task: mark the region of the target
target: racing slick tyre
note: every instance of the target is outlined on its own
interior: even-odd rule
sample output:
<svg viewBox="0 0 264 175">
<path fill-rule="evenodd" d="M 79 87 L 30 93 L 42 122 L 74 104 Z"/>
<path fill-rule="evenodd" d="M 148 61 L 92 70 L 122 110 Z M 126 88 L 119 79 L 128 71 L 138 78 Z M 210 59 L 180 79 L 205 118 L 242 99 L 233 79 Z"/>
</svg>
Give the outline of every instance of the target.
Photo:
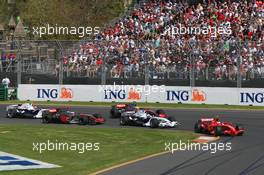
<svg viewBox="0 0 264 175">
<path fill-rule="evenodd" d="M 96 120 L 92 118 L 89 118 L 88 121 L 89 125 L 96 125 Z"/>
<path fill-rule="evenodd" d="M 240 125 L 238 123 L 235 127 L 236 130 L 242 130 L 244 128 Z"/>
<path fill-rule="evenodd" d="M 202 132 L 201 122 L 196 122 L 194 128 L 195 133 L 202 133 L 203 131 Z"/>
<path fill-rule="evenodd" d="M 214 131 L 215 135 L 214 133 L 215 136 L 219 136 L 223 135 L 222 128 L 221 126 L 216 126 L 215 129 L 215 133 Z"/>
<path fill-rule="evenodd" d="M 120 117 L 120 113 L 119 110 L 115 109 L 117 108 L 112 108 L 110 112 L 111 116 L 111 118 L 116 118 Z"/>
<path fill-rule="evenodd" d="M 96 119 L 100 117 L 101 115 L 97 113 L 95 113 L 94 112 L 93 117 L 89 117 L 88 119 L 88 123 L 91 125 L 96 125 L 97 123 Z"/>
<path fill-rule="evenodd" d="M 96 113 L 94 113 L 93 116 L 97 118 L 101 116 L 100 114 Z"/>
<path fill-rule="evenodd" d="M 26 111 L 23 115 L 24 118 L 34 118 L 34 114 L 27 112 Z"/>
<path fill-rule="evenodd" d="M 45 111 L 43 111 L 42 114 L 41 122 L 45 124 L 50 122 L 50 119 L 49 112 Z"/>
<path fill-rule="evenodd" d="M 156 110 L 156 112 L 158 115 L 161 114 L 165 114 L 165 111 L 161 109 L 157 109 L 159 110 Z"/>
<path fill-rule="evenodd" d="M 47 117 L 49 116 L 43 116 L 41 120 L 42 123 L 46 124 L 50 122 L 49 118 Z"/>
<path fill-rule="evenodd" d="M 170 122 L 176 121 L 176 118 L 174 117 L 168 117 L 168 120 L 172 121 Z"/>
<path fill-rule="evenodd" d="M 152 119 L 151 119 L 150 123 L 150 127 L 153 128 L 158 128 L 159 126 L 159 122 L 160 124 L 159 120 L 158 120 L 154 118 Z"/>
<path fill-rule="evenodd" d="M 237 131 L 245 129 L 242 127 L 242 126 L 237 124 L 235 127 L 235 128 Z M 242 132 L 238 134 L 238 136 L 242 136 L 243 134 L 243 132 Z"/>
<path fill-rule="evenodd" d="M 128 125 L 129 120 L 128 116 L 121 116 L 120 119 L 120 125 L 123 126 Z"/>
<path fill-rule="evenodd" d="M 84 125 L 88 124 L 88 118 L 80 118 L 79 121 L 79 125 Z"/>
<path fill-rule="evenodd" d="M 7 112 L 6 117 L 9 118 L 14 118 L 16 113 L 17 112 L 13 109 L 9 109 Z"/>
</svg>

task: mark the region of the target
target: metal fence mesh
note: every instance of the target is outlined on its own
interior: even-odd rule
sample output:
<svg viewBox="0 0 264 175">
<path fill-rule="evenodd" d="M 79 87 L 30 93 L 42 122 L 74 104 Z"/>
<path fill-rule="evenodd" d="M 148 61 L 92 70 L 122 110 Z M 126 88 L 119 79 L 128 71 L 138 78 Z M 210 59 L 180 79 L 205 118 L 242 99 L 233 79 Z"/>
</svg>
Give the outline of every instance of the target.
<svg viewBox="0 0 264 175">
<path fill-rule="evenodd" d="M 187 42 L 180 42 L 176 39 L 171 41 L 160 39 L 159 41 L 145 40 L 137 41 L 129 40 L 122 43 L 118 43 L 114 40 L 108 41 L 89 41 L 85 40 L 81 41 L 0 41 L 0 46 L 1 58 L 0 65 L 1 79 L 5 76 L 11 77 L 14 86 L 20 83 L 58 84 L 110 84 L 114 83 L 127 84 L 154 84 L 175 85 L 198 86 L 231 86 L 238 87 L 243 86 L 264 87 L 264 83 L 261 83 L 264 76 L 264 44 L 255 42 L 240 42 L 236 41 L 220 42 L 198 42 L 190 40 Z"/>
</svg>

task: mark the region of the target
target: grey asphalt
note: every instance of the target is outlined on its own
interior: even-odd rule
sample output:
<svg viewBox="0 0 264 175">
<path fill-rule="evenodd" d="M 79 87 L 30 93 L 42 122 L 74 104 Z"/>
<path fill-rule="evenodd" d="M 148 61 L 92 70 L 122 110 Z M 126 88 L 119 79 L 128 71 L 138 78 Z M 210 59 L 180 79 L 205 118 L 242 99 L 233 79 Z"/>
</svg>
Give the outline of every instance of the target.
<svg viewBox="0 0 264 175">
<path fill-rule="evenodd" d="M 228 143 L 231 145 L 231 151 L 218 151 L 214 154 L 209 151 L 178 151 L 173 153 L 175 154 L 170 153 L 148 159 L 131 164 L 102 173 L 102 175 L 264 175 L 264 111 L 254 111 L 222 110 L 190 109 L 166 109 L 167 113 L 172 116 L 175 116 L 182 124 L 179 129 L 184 130 L 193 130 L 194 122 L 201 117 L 209 117 L 215 114 L 219 115 L 221 120 L 226 121 L 243 124 L 246 129 L 246 131 L 244 135 L 240 137 L 223 137 L 217 142 L 225 144 Z M 119 120 L 109 118 L 109 108 L 103 107 L 72 107 L 71 109 L 74 111 L 92 113 L 100 113 L 107 118 L 105 125 L 95 126 L 98 127 L 119 127 Z M 42 124 L 38 119 L 11 119 L 5 118 L 5 105 L 0 105 L 0 124 Z"/>
</svg>

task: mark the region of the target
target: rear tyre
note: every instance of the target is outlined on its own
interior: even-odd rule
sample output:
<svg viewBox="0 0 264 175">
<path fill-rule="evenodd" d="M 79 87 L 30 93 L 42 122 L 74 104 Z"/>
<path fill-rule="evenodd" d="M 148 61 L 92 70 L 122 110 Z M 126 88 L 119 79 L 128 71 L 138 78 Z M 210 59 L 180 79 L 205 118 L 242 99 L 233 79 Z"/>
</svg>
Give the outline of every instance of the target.
<svg viewBox="0 0 264 175">
<path fill-rule="evenodd" d="M 202 133 L 203 131 L 202 132 L 201 122 L 196 122 L 194 128 L 195 133 Z"/>
<path fill-rule="evenodd" d="M 45 124 L 48 123 L 50 123 L 50 118 L 52 118 L 48 116 L 50 116 L 49 113 L 50 112 L 44 111 L 43 110 L 42 115 L 41 122 Z"/>
<path fill-rule="evenodd" d="M 79 125 L 86 125 L 88 122 L 87 118 L 80 118 L 79 121 Z"/>
<path fill-rule="evenodd" d="M 46 124 L 50 122 L 48 117 L 47 116 L 43 116 L 41 120 L 42 123 Z"/>
<path fill-rule="evenodd" d="M 128 120 L 129 122 L 128 116 L 121 116 L 120 119 L 120 125 L 123 126 L 128 125 Z"/>
<path fill-rule="evenodd" d="M 121 114 L 120 113 L 120 112 L 117 108 L 113 107 L 110 112 L 111 116 L 111 118 L 119 118 Z"/>
<path fill-rule="evenodd" d="M 168 120 L 172 121 L 170 122 L 176 121 L 176 118 L 174 117 L 168 117 Z"/>
<path fill-rule="evenodd" d="M 158 128 L 159 126 L 159 120 L 158 120 L 154 118 L 152 119 L 151 119 L 150 123 L 150 127 L 153 128 Z"/>
<path fill-rule="evenodd" d="M 221 126 L 216 126 L 215 129 L 215 136 L 219 136 L 223 135 L 222 128 Z"/>
<path fill-rule="evenodd" d="M 113 108 L 110 110 L 110 117 L 113 118 L 114 118 L 114 114 L 115 108 L 111 107 Z"/>
<path fill-rule="evenodd" d="M 16 111 L 12 109 L 9 109 L 7 112 L 6 117 L 9 118 L 14 118 L 16 113 Z"/>
<path fill-rule="evenodd" d="M 161 109 L 159 109 L 155 112 L 159 115 L 160 114 L 165 114 L 165 111 Z"/>
<path fill-rule="evenodd" d="M 96 125 L 96 120 L 91 118 L 88 119 L 89 125 Z"/>
</svg>

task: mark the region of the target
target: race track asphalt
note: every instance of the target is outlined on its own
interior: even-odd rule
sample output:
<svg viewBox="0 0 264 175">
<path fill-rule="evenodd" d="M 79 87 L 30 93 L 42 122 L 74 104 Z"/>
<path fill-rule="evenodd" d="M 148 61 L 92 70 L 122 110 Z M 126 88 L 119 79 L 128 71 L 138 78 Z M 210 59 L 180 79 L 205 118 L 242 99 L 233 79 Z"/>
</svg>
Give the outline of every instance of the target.
<svg viewBox="0 0 264 175">
<path fill-rule="evenodd" d="M 215 114 L 219 115 L 221 120 L 226 121 L 243 124 L 246 130 L 245 134 L 243 136 L 235 137 L 222 137 L 217 143 L 231 143 L 231 151 L 218 151 L 214 154 L 209 151 L 176 151 L 174 154 L 170 153 L 165 154 L 127 165 L 102 173 L 102 175 L 264 175 L 264 111 L 254 111 L 222 110 L 192 109 L 166 109 L 167 113 L 172 116 L 175 116 L 182 125 L 177 129 L 186 130 L 193 130 L 193 126 L 196 120 L 203 116 L 209 117 Z M 107 120 L 105 124 L 95 127 L 119 127 L 119 120 L 109 118 L 109 108 L 105 107 L 72 107 L 71 109 L 76 112 L 99 113 L 103 115 Z M 11 119 L 5 118 L 5 109 L 6 105 L 0 105 L 0 124 L 42 124 L 38 119 Z"/>
</svg>

